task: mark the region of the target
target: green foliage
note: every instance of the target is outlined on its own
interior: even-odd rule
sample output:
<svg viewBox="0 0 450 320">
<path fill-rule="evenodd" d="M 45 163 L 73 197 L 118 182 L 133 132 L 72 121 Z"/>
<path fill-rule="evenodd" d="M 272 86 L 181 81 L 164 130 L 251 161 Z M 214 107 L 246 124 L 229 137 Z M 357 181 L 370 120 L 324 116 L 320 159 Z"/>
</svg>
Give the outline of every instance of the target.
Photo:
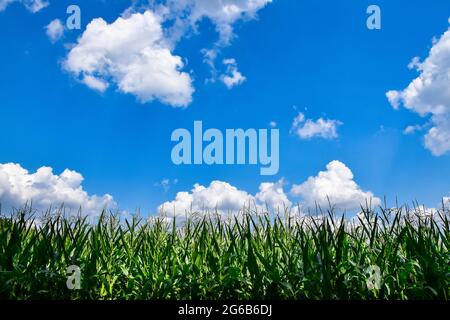
<svg viewBox="0 0 450 320">
<path fill-rule="evenodd" d="M 59 214 L 33 220 L 29 207 L 0 219 L 0 298 L 7 299 L 270 299 L 448 299 L 450 294 L 449 211 L 444 208 L 431 215 L 425 215 L 423 211 L 404 208 L 371 210 L 366 208 L 354 219 L 338 218 L 331 210 L 324 216 L 300 217 L 247 213 L 223 219 L 216 214 L 191 215 L 187 220 L 177 221 L 166 218 L 143 219 L 135 217 L 129 221 L 119 221 L 116 215 L 103 213 L 96 223 L 81 217 L 72 218 Z M 69 290 L 66 285 L 67 269 L 72 264 L 81 268 L 81 290 Z M 371 266 L 378 266 L 381 272 L 380 287 L 369 288 L 367 268 Z"/>
</svg>

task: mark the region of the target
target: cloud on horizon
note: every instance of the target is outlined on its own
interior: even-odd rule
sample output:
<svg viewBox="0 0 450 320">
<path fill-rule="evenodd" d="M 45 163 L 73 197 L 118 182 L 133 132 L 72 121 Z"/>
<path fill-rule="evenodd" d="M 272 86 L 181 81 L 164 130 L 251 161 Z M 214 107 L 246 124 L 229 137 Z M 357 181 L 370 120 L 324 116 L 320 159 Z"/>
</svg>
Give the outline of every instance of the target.
<svg viewBox="0 0 450 320">
<path fill-rule="evenodd" d="M 325 209 L 329 206 L 328 198 L 335 208 L 341 210 L 354 211 L 365 205 L 366 201 L 374 207 L 381 204 L 381 200 L 373 195 L 370 191 L 363 191 L 354 180 L 353 174 L 347 166 L 338 160 L 328 163 L 326 171 L 319 172 L 317 176 L 308 178 L 305 182 L 293 185 L 290 194 L 299 200 L 295 202 L 289 199 L 287 194 L 284 190 L 285 181 L 281 180 L 277 182 L 265 182 L 260 184 L 258 192 L 254 195 L 244 190 L 240 190 L 227 182 L 221 181 L 214 181 L 207 187 L 196 183 L 190 192 L 178 192 L 174 200 L 165 202 L 158 207 L 158 211 L 171 215 L 183 216 L 188 212 L 217 212 L 224 214 L 230 212 L 237 213 L 245 206 L 262 213 L 267 209 L 271 212 L 278 212 L 283 213 L 285 209 L 292 208 L 294 213 L 298 212 L 297 202 L 300 206 L 303 213 L 309 209 L 314 212 L 316 204 Z"/>
<path fill-rule="evenodd" d="M 32 204 L 32 207 L 39 212 L 44 212 L 52 207 L 54 209 L 62 205 L 68 211 L 75 213 L 81 208 L 83 214 L 91 216 L 96 216 L 100 215 L 101 211 L 106 208 L 114 209 L 117 205 L 111 195 L 107 194 L 102 196 L 90 195 L 83 189 L 82 183 L 84 179 L 80 173 L 67 169 L 63 171 L 60 175 L 54 174 L 52 167 L 41 167 L 36 172 L 32 173 L 25 169 L 19 164 L 9 163 L 4 164 L 0 164 L 0 202 L 3 212 L 8 212 L 13 209 L 18 209 L 27 204 Z"/>
</svg>

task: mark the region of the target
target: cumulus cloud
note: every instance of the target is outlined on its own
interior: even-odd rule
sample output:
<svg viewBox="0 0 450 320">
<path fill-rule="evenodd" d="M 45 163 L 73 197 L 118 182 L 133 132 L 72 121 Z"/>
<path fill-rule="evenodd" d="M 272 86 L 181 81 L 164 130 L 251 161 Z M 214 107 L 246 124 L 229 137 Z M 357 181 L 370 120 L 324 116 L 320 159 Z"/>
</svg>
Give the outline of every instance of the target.
<svg viewBox="0 0 450 320">
<path fill-rule="evenodd" d="M 254 197 L 245 191 L 240 190 L 226 182 L 220 181 L 212 181 L 208 187 L 203 186 L 199 184 L 195 184 L 191 192 L 181 192 L 177 193 L 175 200 L 167 202 L 158 207 L 158 211 L 168 213 L 166 214 L 184 215 L 188 212 L 198 212 L 200 213 L 208 211 L 213 213 L 217 210 L 219 212 L 225 214 L 229 212 L 239 212 L 244 206 L 248 206 L 254 203 Z"/>
<path fill-rule="evenodd" d="M 248 208 L 252 211 L 263 212 L 267 210 L 272 213 L 278 212 L 283 213 L 285 208 L 290 208 L 292 204 L 283 190 L 284 182 L 282 179 L 276 183 L 268 182 L 260 184 L 258 192 L 254 195 L 246 191 L 239 189 L 224 181 L 212 181 L 208 187 L 203 186 L 196 183 L 190 192 L 178 192 L 176 196 L 175 200 L 166 202 L 158 207 L 158 211 L 170 215 L 183 216 L 187 213 L 202 213 L 206 212 L 213 213 L 217 212 L 225 215 L 229 213 L 234 214 L 241 212 L 244 207 Z"/>
<path fill-rule="evenodd" d="M 319 172 L 317 176 L 309 177 L 304 183 L 297 185 L 293 185 L 291 192 L 294 196 L 301 197 L 303 204 L 309 208 L 315 208 L 316 204 L 324 208 L 328 207 L 328 201 L 338 209 L 345 210 L 357 210 L 362 205 L 371 200 L 373 207 L 381 203 L 380 199 L 374 196 L 371 192 L 362 190 L 354 180 L 353 172 L 342 162 L 336 160 L 329 163 L 326 167 L 327 170 Z"/>
<path fill-rule="evenodd" d="M 450 151 L 450 47 L 450 29 L 448 29 L 439 39 L 435 40 L 426 59 L 422 63 L 418 57 L 413 58 L 408 68 L 418 70 L 419 76 L 410 83 L 406 89 L 400 91 L 394 90 L 389 91 L 385 94 L 393 108 L 398 109 L 402 105 L 407 109 L 418 114 L 423 117 L 429 117 L 431 122 L 431 127 L 424 137 L 425 147 L 431 151 L 433 155 L 440 156 Z"/>
<path fill-rule="evenodd" d="M 302 139 L 308 140 L 317 137 L 327 139 L 334 139 L 338 137 L 337 129 L 339 125 L 343 125 L 341 121 L 320 118 L 316 120 L 306 119 L 304 113 L 300 113 L 294 118 L 291 130 L 291 132 L 296 135 Z"/>
<path fill-rule="evenodd" d="M 64 26 L 60 19 L 55 19 L 49 23 L 45 28 L 46 29 L 46 33 L 51 42 L 54 43 L 61 39 L 64 34 Z"/>
<path fill-rule="evenodd" d="M 370 191 L 364 191 L 357 185 L 350 169 L 343 163 L 335 160 L 329 163 L 326 171 L 319 172 L 317 176 L 310 177 L 304 183 L 292 185 L 290 194 L 300 200 L 294 203 L 284 191 L 284 187 L 287 183 L 283 179 L 277 182 L 264 182 L 259 185 L 259 191 L 255 194 L 237 188 L 226 182 L 220 181 L 214 181 L 207 187 L 198 184 L 189 192 L 178 192 L 174 200 L 166 202 L 158 207 L 158 211 L 170 216 L 183 216 L 187 213 L 202 213 L 206 212 L 215 213 L 217 208 L 218 214 L 239 213 L 244 206 L 258 212 L 283 213 L 288 209 L 291 215 L 302 215 L 300 208 L 315 209 L 316 203 L 323 208 L 328 208 L 329 202 L 339 210 L 355 211 L 369 202 L 374 206 L 381 205 L 381 200 L 373 195 Z"/>
<path fill-rule="evenodd" d="M 30 12 L 35 13 L 41 10 L 49 5 L 49 2 L 44 0 L 0 0 L 0 11 L 1 11 L 5 10 L 8 5 L 15 2 L 19 2 L 23 4 Z"/>
<path fill-rule="evenodd" d="M 84 179 L 82 175 L 78 172 L 66 169 L 60 175 L 54 174 L 51 167 L 42 167 L 32 174 L 18 164 L 8 163 L 6 164 L 0 164 L 0 202 L 2 206 L 2 212 L 8 212 L 14 208 L 19 208 L 26 204 L 32 202 L 34 209 L 43 212 L 47 210 L 52 206 L 54 208 L 63 204 L 66 209 L 76 212 L 81 208 L 83 214 L 94 216 L 99 215 L 104 208 L 114 208 L 116 205 L 111 195 L 107 194 L 102 196 L 90 195 L 83 189 L 82 183 Z"/>
<path fill-rule="evenodd" d="M 160 17 L 148 10 L 143 13 L 135 13 L 124 18 L 120 17 L 114 22 L 109 24 L 101 18 L 94 19 L 88 25 L 84 33 L 70 51 L 64 63 L 64 67 L 91 88 L 103 92 L 108 88 L 111 82 L 115 83 L 119 91 L 135 95 L 143 103 L 157 100 L 175 107 L 185 107 L 191 102 L 193 92 L 192 79 L 188 73 L 181 71 L 184 65 L 181 57 L 173 55 L 164 36 Z"/>
<path fill-rule="evenodd" d="M 283 213 L 285 208 L 287 209 L 292 208 L 292 202 L 288 198 L 283 188 L 285 181 L 281 180 L 275 183 L 269 182 L 261 183 L 259 187 L 259 192 L 255 196 L 258 205 L 262 206 L 264 209 L 267 208 L 269 212 L 278 212 Z"/>
<path fill-rule="evenodd" d="M 185 107 L 190 104 L 194 90 L 191 76 L 182 70 L 185 65 L 181 57 L 172 54 L 179 40 L 192 30 L 197 33 L 200 20 L 207 19 L 213 23 L 220 37 L 209 49 L 202 49 L 205 62 L 210 65 L 213 75 L 211 79 L 213 83 L 219 78 L 229 89 L 240 84 L 246 79 L 238 70 L 236 62 L 226 63 L 223 75 L 215 69 L 215 61 L 222 47 L 229 45 L 234 36 L 234 24 L 240 20 L 255 19 L 258 11 L 267 5 L 272 0 L 181 0 L 141 1 L 137 0 L 115 22 L 108 24 L 102 18 L 93 19 L 83 34 L 70 51 L 64 64 L 66 70 L 75 75 L 83 84 L 102 93 L 114 82 L 119 91 L 135 95 L 143 103 L 157 100 L 175 107 Z"/>
<path fill-rule="evenodd" d="M 237 65 L 235 59 L 226 59 L 222 62 L 226 65 L 227 68 L 225 73 L 220 77 L 221 81 L 225 84 L 228 89 L 232 89 L 235 86 L 241 85 L 246 79 L 246 77 L 241 74 L 238 70 Z"/>
</svg>

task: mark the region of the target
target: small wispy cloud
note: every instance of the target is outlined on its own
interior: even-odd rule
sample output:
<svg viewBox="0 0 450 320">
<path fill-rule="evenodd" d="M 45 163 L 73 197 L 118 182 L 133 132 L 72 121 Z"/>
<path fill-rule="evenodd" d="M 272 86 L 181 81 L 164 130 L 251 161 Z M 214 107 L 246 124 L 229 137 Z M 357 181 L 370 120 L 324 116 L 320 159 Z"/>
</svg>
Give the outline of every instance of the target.
<svg viewBox="0 0 450 320">
<path fill-rule="evenodd" d="M 46 29 L 46 33 L 48 37 L 52 43 L 55 43 L 63 37 L 65 28 L 64 27 L 63 23 L 59 19 L 55 19 L 49 23 L 45 28 Z"/>
<path fill-rule="evenodd" d="M 15 2 L 19 2 L 23 4 L 30 12 L 34 13 L 38 12 L 48 6 L 49 6 L 49 2 L 44 0 L 0 0 L 0 11 L 2 11 L 6 9 L 8 5 Z"/>
<path fill-rule="evenodd" d="M 246 79 L 238 69 L 237 66 L 235 59 L 225 59 L 224 61 L 223 59 L 223 64 L 227 67 L 225 73 L 220 77 L 221 81 L 225 84 L 228 89 L 232 89 L 234 87 L 242 84 Z"/>
<path fill-rule="evenodd" d="M 328 119 L 320 118 L 316 120 L 308 119 L 307 120 L 304 114 L 300 112 L 294 119 L 291 129 L 291 133 L 297 135 L 300 139 L 308 140 L 313 138 L 334 139 L 338 138 L 338 134 L 337 130 L 339 126 L 343 124 L 341 121 Z"/>
<path fill-rule="evenodd" d="M 422 125 L 409 125 L 411 126 L 407 126 L 403 131 L 403 134 L 406 135 L 411 135 L 417 132 L 424 130 L 424 126 Z"/>
<path fill-rule="evenodd" d="M 178 183 L 178 179 L 174 179 L 172 180 L 165 178 L 159 182 L 155 183 L 154 186 L 156 187 L 160 187 L 165 191 L 163 192 L 167 192 L 170 190 L 171 186 L 177 185 Z"/>
</svg>

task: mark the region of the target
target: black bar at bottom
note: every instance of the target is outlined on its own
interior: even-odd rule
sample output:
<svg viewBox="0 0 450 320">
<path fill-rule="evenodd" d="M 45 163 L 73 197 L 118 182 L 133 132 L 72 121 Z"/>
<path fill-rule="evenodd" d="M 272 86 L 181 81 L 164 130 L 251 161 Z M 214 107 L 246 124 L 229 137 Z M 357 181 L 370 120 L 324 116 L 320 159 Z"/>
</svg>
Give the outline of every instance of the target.
<svg viewBox="0 0 450 320">
<path fill-rule="evenodd" d="M 85 320 L 86 316 L 90 318 L 95 315 L 104 319 L 111 316 L 129 320 L 139 317 L 139 319 L 263 319 L 312 319 L 311 315 L 315 317 L 325 316 L 329 319 L 337 319 L 342 317 L 363 319 L 368 316 L 373 317 L 412 316 L 416 317 L 420 315 L 432 316 L 448 312 L 450 304 L 445 301 L 272 301 L 268 300 L 260 301 L 4 301 L 0 301 L 0 311 L 2 315 L 25 316 L 52 318 L 62 319 L 66 316 L 75 317 Z"/>
</svg>

